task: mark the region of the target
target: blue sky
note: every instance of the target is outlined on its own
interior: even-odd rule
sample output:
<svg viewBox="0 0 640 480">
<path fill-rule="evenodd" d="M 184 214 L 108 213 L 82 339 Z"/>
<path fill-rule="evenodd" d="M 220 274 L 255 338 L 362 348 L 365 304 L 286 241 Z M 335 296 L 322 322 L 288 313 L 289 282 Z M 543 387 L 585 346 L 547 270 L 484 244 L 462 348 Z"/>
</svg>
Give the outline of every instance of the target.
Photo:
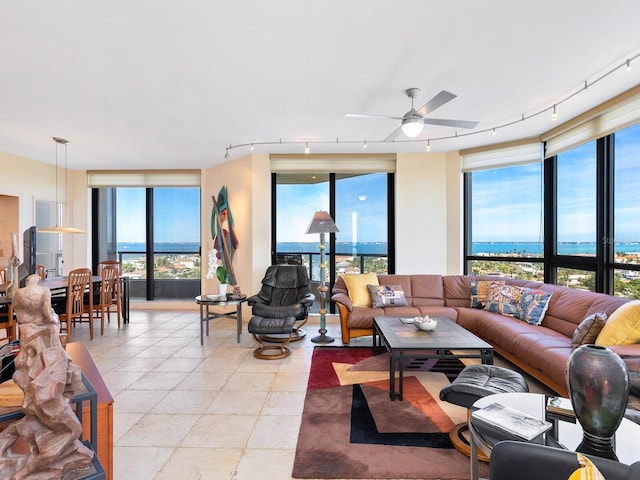
<svg viewBox="0 0 640 480">
<path fill-rule="evenodd" d="M 171 242 L 200 242 L 200 188 L 163 188 L 154 190 L 154 220 L 155 230 L 154 234 L 156 243 Z M 117 222 L 118 242 L 145 242 L 145 188 L 123 188 L 117 190 Z"/>
<path fill-rule="evenodd" d="M 473 172 L 473 242 L 502 241 L 538 242 L 543 240 L 542 221 L 542 163 Z M 595 141 L 560 155 L 558 171 L 559 182 L 558 205 L 559 210 L 558 237 L 561 242 L 596 242 L 595 219 Z M 336 224 L 340 230 L 336 237 L 338 242 L 352 242 L 355 235 L 358 242 L 386 242 L 386 173 L 355 176 L 341 179 L 336 182 Z M 616 153 L 615 242 L 640 241 L 640 128 L 639 124 L 616 133 Z M 323 180 L 316 183 L 277 185 L 277 226 L 278 242 L 316 242 L 315 236 L 304 234 L 315 211 L 329 209 L 328 174 Z M 156 189 L 155 208 L 156 242 L 199 242 L 200 238 L 200 189 Z M 118 189 L 117 228 L 120 242 L 145 242 L 145 190 L 140 188 Z"/>
<path fill-rule="evenodd" d="M 542 163 L 473 172 L 473 242 L 500 241 L 538 242 L 543 240 L 542 217 Z M 596 142 L 594 141 L 559 155 L 558 170 L 558 241 L 563 242 L 596 242 Z M 616 133 L 615 188 L 615 242 L 640 241 L 640 168 L 640 124 Z"/>
<path fill-rule="evenodd" d="M 340 231 L 336 235 L 336 242 L 352 242 L 355 235 L 358 242 L 386 242 L 386 174 L 381 173 L 355 176 L 336 180 L 336 216 L 334 220 Z M 317 242 L 317 235 L 309 235 L 305 233 L 316 210 L 329 210 L 329 192 L 328 175 L 327 180 L 317 183 L 295 184 L 278 184 L 277 189 L 277 242 Z"/>
</svg>

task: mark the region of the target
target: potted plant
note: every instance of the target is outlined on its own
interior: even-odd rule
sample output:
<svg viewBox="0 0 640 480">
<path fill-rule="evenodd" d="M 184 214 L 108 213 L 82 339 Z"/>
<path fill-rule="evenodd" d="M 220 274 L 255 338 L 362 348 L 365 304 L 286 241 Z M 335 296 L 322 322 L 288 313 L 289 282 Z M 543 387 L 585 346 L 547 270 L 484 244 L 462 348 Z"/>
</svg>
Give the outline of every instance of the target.
<svg viewBox="0 0 640 480">
<path fill-rule="evenodd" d="M 216 275 L 219 282 L 218 287 L 218 293 L 221 295 L 226 295 L 227 291 L 228 281 L 228 271 L 225 267 L 220 265 L 216 270 Z"/>
</svg>

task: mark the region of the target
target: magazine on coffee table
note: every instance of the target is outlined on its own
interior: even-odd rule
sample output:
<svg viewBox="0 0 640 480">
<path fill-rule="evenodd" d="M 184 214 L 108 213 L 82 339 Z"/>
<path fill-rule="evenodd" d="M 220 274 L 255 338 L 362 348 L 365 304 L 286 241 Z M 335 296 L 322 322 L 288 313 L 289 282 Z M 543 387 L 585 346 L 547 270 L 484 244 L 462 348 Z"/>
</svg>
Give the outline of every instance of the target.
<svg viewBox="0 0 640 480">
<path fill-rule="evenodd" d="M 503 432 L 516 438 L 531 441 L 553 427 L 551 423 L 497 403 L 493 403 L 480 409 L 471 412 L 471 419 Z"/>
</svg>

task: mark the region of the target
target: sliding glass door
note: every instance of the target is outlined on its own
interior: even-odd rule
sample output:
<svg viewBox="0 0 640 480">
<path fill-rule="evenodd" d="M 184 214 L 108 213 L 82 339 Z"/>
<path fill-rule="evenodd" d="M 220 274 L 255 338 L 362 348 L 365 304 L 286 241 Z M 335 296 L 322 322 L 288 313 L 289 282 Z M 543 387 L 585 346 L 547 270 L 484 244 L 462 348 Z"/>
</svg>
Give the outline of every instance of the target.
<svg viewBox="0 0 640 480">
<path fill-rule="evenodd" d="M 131 296 L 149 300 L 160 299 L 191 299 L 200 293 L 201 264 L 200 249 L 200 188 L 183 187 L 179 188 L 111 188 L 93 189 L 94 221 L 93 235 L 94 241 L 94 263 L 106 259 L 120 260 L 124 274 L 130 276 Z"/>
</svg>

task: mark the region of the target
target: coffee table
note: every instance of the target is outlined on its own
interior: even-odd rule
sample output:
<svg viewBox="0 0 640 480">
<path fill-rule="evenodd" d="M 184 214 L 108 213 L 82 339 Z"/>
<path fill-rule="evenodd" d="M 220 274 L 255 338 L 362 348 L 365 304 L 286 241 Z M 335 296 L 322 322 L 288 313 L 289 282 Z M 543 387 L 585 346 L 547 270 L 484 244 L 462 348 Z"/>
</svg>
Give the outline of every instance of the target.
<svg viewBox="0 0 640 480">
<path fill-rule="evenodd" d="M 204 329 L 204 325 L 206 322 L 206 335 L 209 336 L 209 321 L 215 319 L 224 317 L 235 318 L 237 323 L 237 343 L 240 343 L 240 336 L 242 332 L 242 303 L 247 300 L 247 296 L 243 294 L 239 295 L 225 294 L 227 295 L 209 294 L 196 296 L 195 301 L 200 305 L 200 335 L 201 345 L 203 345 Z M 213 306 L 219 307 L 222 306 L 236 306 L 236 310 L 224 312 L 211 312 L 209 308 Z"/>
<path fill-rule="evenodd" d="M 472 408 L 481 408 L 495 402 L 541 419 L 545 419 L 547 395 L 535 393 L 503 393 L 488 396 L 476 401 Z M 471 452 L 471 480 L 478 480 L 478 450 L 490 457 L 491 450 L 496 443 L 503 440 L 514 440 L 514 438 L 469 419 L 469 425 Z M 567 421 L 553 420 L 553 429 L 531 441 L 533 442 L 574 451 L 579 445 L 583 436 L 583 432 L 579 423 L 574 423 Z M 614 446 L 616 455 L 621 462 L 627 464 L 640 460 L 640 444 L 637 440 L 640 436 L 640 425 L 625 418 L 620 425 L 614 437 Z"/>
<path fill-rule="evenodd" d="M 493 364 L 493 347 L 456 323 L 452 320 L 443 316 L 430 316 L 438 321 L 437 327 L 431 331 L 420 331 L 414 325 L 403 323 L 400 317 L 382 316 L 375 316 L 373 323 L 373 355 L 379 354 L 383 346 L 390 353 L 389 380 L 390 400 L 403 399 L 403 385 L 404 363 L 407 359 L 478 358 L 485 364 Z M 397 393 L 395 380 L 396 364 L 398 372 L 398 389 Z"/>
</svg>

